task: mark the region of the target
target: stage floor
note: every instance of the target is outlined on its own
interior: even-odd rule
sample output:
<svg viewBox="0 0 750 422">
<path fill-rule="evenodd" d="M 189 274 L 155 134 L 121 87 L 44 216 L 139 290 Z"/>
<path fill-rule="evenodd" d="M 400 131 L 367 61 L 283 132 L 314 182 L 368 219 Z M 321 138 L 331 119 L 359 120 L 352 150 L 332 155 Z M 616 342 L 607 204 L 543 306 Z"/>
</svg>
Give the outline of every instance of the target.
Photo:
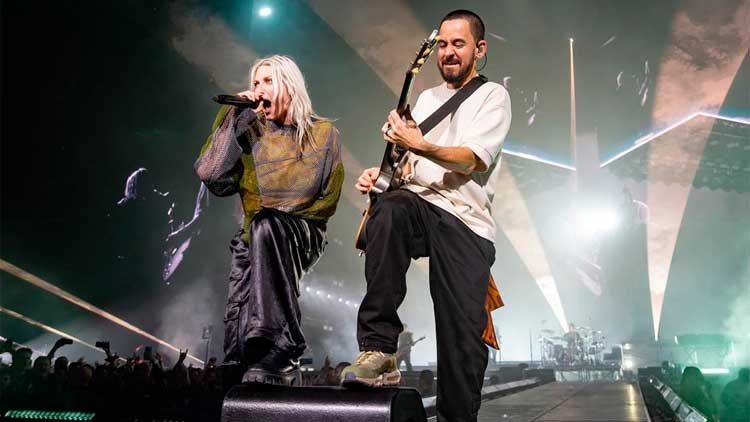
<svg viewBox="0 0 750 422">
<path fill-rule="evenodd" d="M 522 422 L 538 421 L 542 422 L 581 421 L 607 421 L 612 422 L 629 421 L 649 421 L 644 402 L 638 388 L 631 384 L 619 381 L 607 382 L 577 383 L 558 382 L 552 383 L 482 403 L 478 418 L 479 422 L 517 421 Z"/>
</svg>

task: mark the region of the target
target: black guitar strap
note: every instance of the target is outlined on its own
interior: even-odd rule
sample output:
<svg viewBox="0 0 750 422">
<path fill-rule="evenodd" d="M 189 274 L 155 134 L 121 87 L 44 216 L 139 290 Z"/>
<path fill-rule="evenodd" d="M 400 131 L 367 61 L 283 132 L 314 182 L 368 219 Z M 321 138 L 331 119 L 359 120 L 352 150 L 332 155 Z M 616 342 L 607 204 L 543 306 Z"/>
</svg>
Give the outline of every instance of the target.
<svg viewBox="0 0 750 422">
<path fill-rule="evenodd" d="M 444 119 L 448 115 L 456 111 L 463 102 L 482 85 L 489 79 L 482 75 L 478 75 L 464 86 L 432 114 L 419 124 L 419 127 L 423 135 L 425 135 Z"/>
</svg>

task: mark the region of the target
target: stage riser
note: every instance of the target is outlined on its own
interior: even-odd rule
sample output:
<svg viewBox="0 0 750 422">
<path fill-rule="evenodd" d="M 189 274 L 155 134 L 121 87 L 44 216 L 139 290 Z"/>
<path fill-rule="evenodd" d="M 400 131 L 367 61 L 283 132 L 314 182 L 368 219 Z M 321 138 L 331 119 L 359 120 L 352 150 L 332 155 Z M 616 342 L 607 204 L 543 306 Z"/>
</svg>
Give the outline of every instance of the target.
<svg viewBox="0 0 750 422">
<path fill-rule="evenodd" d="M 426 422 L 426 416 L 420 395 L 416 390 L 408 388 L 384 388 L 360 390 L 351 390 L 334 387 L 288 387 L 269 385 L 236 385 L 227 394 L 224 401 L 221 422 L 342 422 L 346 421 L 369 422 Z"/>
</svg>

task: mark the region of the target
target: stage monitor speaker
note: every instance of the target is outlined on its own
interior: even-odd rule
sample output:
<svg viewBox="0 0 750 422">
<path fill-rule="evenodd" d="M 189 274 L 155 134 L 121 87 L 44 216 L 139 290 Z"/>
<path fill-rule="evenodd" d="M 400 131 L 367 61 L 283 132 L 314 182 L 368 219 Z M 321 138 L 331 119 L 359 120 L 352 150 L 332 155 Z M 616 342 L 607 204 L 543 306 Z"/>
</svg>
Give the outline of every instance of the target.
<svg viewBox="0 0 750 422">
<path fill-rule="evenodd" d="M 339 387 L 291 387 L 276 385 L 254 384 L 243 384 L 232 387 L 224 398 L 221 416 L 221 422 L 242 422 L 246 421 L 259 422 L 341 422 L 345 421 L 368 422 L 426 422 L 426 415 L 420 394 L 413 388 L 379 388 L 350 390 Z"/>
<path fill-rule="evenodd" d="M 534 369 L 526 369 L 524 372 L 524 378 L 536 378 L 542 383 L 550 383 L 556 381 L 555 371 L 553 369 L 545 368 L 538 368 Z"/>
<path fill-rule="evenodd" d="M 522 380 L 524 377 L 524 373 L 525 369 L 521 367 L 517 366 L 502 366 L 498 370 L 499 379 L 500 383 L 505 383 Z"/>
<path fill-rule="evenodd" d="M 663 381 L 664 371 L 662 367 L 658 366 L 653 366 L 651 367 L 646 367 L 638 368 L 638 376 L 647 378 L 651 376 L 658 378 Z"/>
</svg>

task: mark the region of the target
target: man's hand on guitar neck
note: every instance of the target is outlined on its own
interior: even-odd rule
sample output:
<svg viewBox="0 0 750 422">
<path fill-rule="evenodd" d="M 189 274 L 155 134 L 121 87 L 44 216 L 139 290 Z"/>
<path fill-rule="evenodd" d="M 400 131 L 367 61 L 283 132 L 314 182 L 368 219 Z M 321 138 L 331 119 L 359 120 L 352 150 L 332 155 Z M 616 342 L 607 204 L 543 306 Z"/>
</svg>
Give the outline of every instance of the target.
<svg viewBox="0 0 750 422">
<path fill-rule="evenodd" d="M 396 110 L 392 110 L 389 114 L 386 122 L 381 130 L 383 132 L 384 140 L 406 148 L 407 150 L 420 151 L 424 150 L 432 145 L 425 140 L 421 131 L 415 122 L 410 119 L 410 114 L 403 118 L 398 114 Z"/>
</svg>

